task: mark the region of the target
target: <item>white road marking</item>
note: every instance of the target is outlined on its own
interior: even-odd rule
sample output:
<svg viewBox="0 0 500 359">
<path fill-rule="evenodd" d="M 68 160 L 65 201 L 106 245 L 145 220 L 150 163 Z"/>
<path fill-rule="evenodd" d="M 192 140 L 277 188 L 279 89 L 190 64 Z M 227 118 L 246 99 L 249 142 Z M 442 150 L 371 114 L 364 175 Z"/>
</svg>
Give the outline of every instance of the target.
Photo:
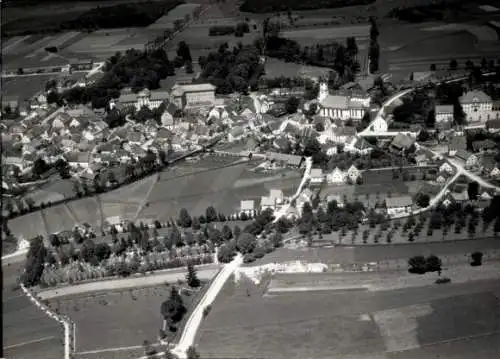
<svg viewBox="0 0 500 359">
<path fill-rule="evenodd" d="M 49 336 L 51 337 L 45 337 L 33 340 L 20 343 L 6 346 L 4 346 L 4 349 L 9 349 L 18 347 L 31 344 L 38 343 L 43 341 L 47 341 L 53 339 L 57 339 L 53 336 Z"/>
</svg>

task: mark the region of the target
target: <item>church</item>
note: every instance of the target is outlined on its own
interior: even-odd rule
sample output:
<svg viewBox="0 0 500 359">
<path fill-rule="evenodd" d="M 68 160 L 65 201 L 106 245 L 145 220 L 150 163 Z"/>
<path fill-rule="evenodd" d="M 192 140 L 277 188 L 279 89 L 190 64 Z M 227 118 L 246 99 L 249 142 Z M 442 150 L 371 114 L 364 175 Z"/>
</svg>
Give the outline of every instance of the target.
<svg viewBox="0 0 500 359">
<path fill-rule="evenodd" d="M 326 117 L 332 119 L 339 119 L 343 121 L 346 121 L 350 119 L 357 121 L 361 120 L 370 105 L 370 98 L 368 94 L 364 94 L 351 91 L 340 92 L 336 94 L 330 94 L 327 84 L 323 82 L 320 85 L 319 94 L 317 99 L 319 107 L 319 116 Z"/>
</svg>

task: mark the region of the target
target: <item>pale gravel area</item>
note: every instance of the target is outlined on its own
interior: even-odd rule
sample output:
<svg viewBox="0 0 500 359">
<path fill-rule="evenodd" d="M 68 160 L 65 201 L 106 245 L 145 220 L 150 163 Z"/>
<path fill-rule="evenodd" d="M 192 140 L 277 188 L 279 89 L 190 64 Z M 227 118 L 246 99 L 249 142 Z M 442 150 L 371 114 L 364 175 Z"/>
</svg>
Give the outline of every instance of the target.
<svg viewBox="0 0 500 359">
<path fill-rule="evenodd" d="M 63 296 L 68 296 L 101 291 L 134 288 L 153 286 L 160 285 L 166 282 L 175 282 L 179 280 L 185 280 L 186 276 L 186 268 L 178 269 L 159 271 L 151 275 L 138 277 L 90 282 L 60 288 L 41 291 L 37 295 L 40 299 L 45 300 Z M 204 266 L 197 266 L 199 279 L 209 280 L 215 276 L 219 270 L 220 266 L 212 264 Z"/>
</svg>

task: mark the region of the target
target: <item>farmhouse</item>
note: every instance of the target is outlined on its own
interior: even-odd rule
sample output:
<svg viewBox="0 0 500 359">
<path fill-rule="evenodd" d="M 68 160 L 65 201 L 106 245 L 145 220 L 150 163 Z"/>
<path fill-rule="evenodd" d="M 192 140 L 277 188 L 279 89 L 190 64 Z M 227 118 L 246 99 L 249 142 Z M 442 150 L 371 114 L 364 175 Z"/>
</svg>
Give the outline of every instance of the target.
<svg viewBox="0 0 500 359">
<path fill-rule="evenodd" d="M 177 107 L 181 109 L 197 107 L 212 107 L 215 102 L 215 88 L 212 84 L 206 83 L 201 84 L 195 84 L 181 85 L 177 84 L 173 86 L 171 96 L 172 101 L 176 104 Z"/>
<path fill-rule="evenodd" d="M 345 181 L 346 176 L 345 172 L 340 169 L 341 168 L 336 167 L 332 172 L 327 175 L 327 179 L 328 183 L 333 184 L 343 184 Z"/>
<path fill-rule="evenodd" d="M 312 168 L 310 174 L 310 183 L 313 185 L 323 184 L 324 178 L 323 172 L 321 168 Z"/>
<path fill-rule="evenodd" d="M 435 108 L 435 116 L 436 124 L 438 125 L 445 124 L 453 122 L 453 106 L 451 105 L 436 105 Z"/>
<path fill-rule="evenodd" d="M 109 104 L 110 108 L 115 108 L 121 109 L 131 107 L 135 107 L 138 112 L 144 106 L 150 109 L 155 109 L 159 107 L 163 101 L 168 100 L 169 96 L 168 92 L 160 91 L 152 91 L 145 89 L 136 94 L 131 92 L 130 89 L 124 89 L 118 99 L 112 99 Z"/>
<path fill-rule="evenodd" d="M 328 85 L 325 83 L 321 83 L 318 97 L 319 109 L 319 115 L 333 119 L 339 119 L 346 121 L 350 119 L 356 120 L 360 120 L 364 117 L 365 109 L 363 99 L 354 98 L 346 95 L 333 95 L 329 94 Z"/>
<path fill-rule="evenodd" d="M 391 141 L 390 149 L 391 151 L 400 153 L 401 151 L 409 152 L 414 148 L 415 140 L 415 139 L 407 135 L 402 133 L 398 133 L 394 138 L 392 142 Z"/>
<path fill-rule="evenodd" d="M 300 156 L 284 154 L 280 153 L 272 152 L 267 152 L 266 154 L 266 158 L 267 160 L 272 162 L 273 161 L 278 163 L 282 165 L 289 166 L 300 167 L 304 160 L 304 158 Z"/>
<path fill-rule="evenodd" d="M 478 163 L 478 157 L 475 155 L 464 150 L 459 150 L 455 155 L 457 158 L 463 160 L 465 163 L 465 167 L 468 168 L 476 166 Z"/>
<path fill-rule="evenodd" d="M 413 202 L 411 196 L 407 195 L 402 196 L 397 196 L 389 198 L 386 198 L 386 202 L 387 214 L 390 216 L 402 215 L 411 213 L 412 207 Z"/>
<path fill-rule="evenodd" d="M 485 122 L 493 117 L 493 102 L 490 96 L 481 91 L 474 90 L 468 92 L 459 98 L 460 103 L 466 116 L 467 122 Z"/>
</svg>

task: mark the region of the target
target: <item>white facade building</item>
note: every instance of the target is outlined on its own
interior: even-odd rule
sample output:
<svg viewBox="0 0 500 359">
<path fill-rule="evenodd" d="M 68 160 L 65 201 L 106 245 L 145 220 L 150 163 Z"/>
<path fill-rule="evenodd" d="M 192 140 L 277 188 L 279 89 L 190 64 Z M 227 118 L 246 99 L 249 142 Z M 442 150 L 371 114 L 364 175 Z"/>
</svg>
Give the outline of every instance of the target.
<svg viewBox="0 0 500 359">
<path fill-rule="evenodd" d="M 468 92 L 459 98 L 460 103 L 465 114 L 467 122 L 485 122 L 491 118 L 493 118 L 493 102 L 490 96 L 481 91 L 474 90 Z"/>
<path fill-rule="evenodd" d="M 357 120 L 361 120 L 363 117 L 366 110 L 366 100 L 361 98 L 353 97 L 344 94 L 338 95 L 333 95 L 329 94 L 328 85 L 325 83 L 321 83 L 318 97 L 319 111 L 319 116 L 335 119 L 339 119 L 346 121 L 350 119 Z"/>
</svg>

